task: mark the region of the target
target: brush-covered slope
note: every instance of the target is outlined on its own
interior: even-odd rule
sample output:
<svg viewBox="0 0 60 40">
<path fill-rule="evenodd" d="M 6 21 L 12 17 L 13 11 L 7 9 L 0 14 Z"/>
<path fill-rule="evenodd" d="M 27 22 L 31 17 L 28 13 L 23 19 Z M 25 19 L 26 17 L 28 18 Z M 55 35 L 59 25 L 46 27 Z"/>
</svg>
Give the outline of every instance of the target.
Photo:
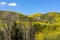
<svg viewBox="0 0 60 40">
<path fill-rule="evenodd" d="M 20 13 L 9 11 L 0 11 L 0 40 L 60 40 L 60 13 L 56 12 L 50 12 L 45 14 L 37 13 L 30 16 L 27 16 Z"/>
<path fill-rule="evenodd" d="M 3 20 L 8 20 L 8 19 L 12 20 L 16 20 L 27 21 L 27 16 L 24 15 L 20 13 L 14 12 L 4 11 L 0 11 L 0 16 L 1 18 L 0 19 Z"/>
<path fill-rule="evenodd" d="M 26 27 L 25 24 L 27 23 L 24 23 L 29 21 L 29 19 L 26 15 L 20 14 L 22 13 L 13 12 L 9 11 L 11 12 L 7 11 L 0 11 L 0 37 L 1 35 L 0 40 L 17 40 L 19 39 L 17 38 L 18 36 L 18 30 L 20 35 L 21 34 L 22 36 L 22 33 L 19 32 L 22 31 L 23 33 L 22 28 L 24 30 L 23 26 L 24 27 Z M 15 36 L 16 34 L 17 36 Z M 20 38 L 19 40 L 21 40 Z M 15 39 L 15 38 L 16 38 L 17 39 Z"/>
<path fill-rule="evenodd" d="M 45 14 L 37 13 L 33 15 L 29 16 L 31 19 L 32 17 L 35 22 L 38 21 L 42 22 L 47 21 L 49 23 L 54 23 L 59 21 L 60 19 L 60 13 L 56 12 L 50 12 Z"/>
<path fill-rule="evenodd" d="M 36 21 L 33 23 L 33 26 L 36 32 L 35 35 L 35 39 L 38 40 L 60 40 L 60 13 L 56 12 L 50 12 L 48 13 L 40 15 L 42 14 L 37 14 L 41 16 L 37 16 L 35 14 L 31 16 L 35 17 L 36 18 L 32 19 Z M 34 15 L 35 15 L 35 16 L 34 16 Z"/>
</svg>

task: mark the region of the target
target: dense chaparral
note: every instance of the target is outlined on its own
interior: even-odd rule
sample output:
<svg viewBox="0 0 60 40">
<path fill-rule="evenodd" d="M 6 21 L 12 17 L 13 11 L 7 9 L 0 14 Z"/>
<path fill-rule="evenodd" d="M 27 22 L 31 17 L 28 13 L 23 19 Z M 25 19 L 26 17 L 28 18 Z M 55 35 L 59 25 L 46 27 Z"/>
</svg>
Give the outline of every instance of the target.
<svg viewBox="0 0 60 40">
<path fill-rule="evenodd" d="M 60 40 L 60 13 L 56 12 L 49 12 L 45 14 L 39 13 L 34 14 L 27 16 L 20 13 L 9 11 L 0 11 L 0 40 Z"/>
</svg>

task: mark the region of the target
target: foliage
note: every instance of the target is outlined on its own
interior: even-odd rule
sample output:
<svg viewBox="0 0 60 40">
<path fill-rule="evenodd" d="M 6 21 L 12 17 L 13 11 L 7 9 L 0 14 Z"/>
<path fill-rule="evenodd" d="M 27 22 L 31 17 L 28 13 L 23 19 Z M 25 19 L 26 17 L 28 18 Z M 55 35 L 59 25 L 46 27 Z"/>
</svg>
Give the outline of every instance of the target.
<svg viewBox="0 0 60 40">
<path fill-rule="evenodd" d="M 56 12 L 50 12 L 45 14 L 41 14 L 39 13 L 29 16 L 25 16 L 27 15 L 20 14 L 16 12 L 8 11 L 0 11 L 0 40 L 60 40 L 60 13 Z"/>
</svg>

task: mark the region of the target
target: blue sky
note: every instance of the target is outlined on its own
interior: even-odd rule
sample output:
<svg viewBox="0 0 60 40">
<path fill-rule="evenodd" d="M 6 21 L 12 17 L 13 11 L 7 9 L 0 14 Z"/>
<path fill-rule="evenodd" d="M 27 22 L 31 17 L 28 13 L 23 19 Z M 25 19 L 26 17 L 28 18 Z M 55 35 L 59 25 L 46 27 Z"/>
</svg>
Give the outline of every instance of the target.
<svg viewBox="0 0 60 40">
<path fill-rule="evenodd" d="M 60 12 L 60 0 L 0 0 L 0 10 L 9 10 L 22 13 L 26 15 L 30 15 L 36 13 L 41 13 L 54 12 Z"/>
</svg>

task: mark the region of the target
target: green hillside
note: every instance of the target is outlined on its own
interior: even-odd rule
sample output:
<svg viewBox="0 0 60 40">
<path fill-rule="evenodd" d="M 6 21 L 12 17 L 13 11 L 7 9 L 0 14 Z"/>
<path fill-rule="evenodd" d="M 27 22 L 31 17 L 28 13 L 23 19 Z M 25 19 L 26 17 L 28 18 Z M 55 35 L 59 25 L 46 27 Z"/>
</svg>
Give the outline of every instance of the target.
<svg viewBox="0 0 60 40">
<path fill-rule="evenodd" d="M 60 40 L 60 13 L 56 12 L 50 12 L 45 14 L 39 13 L 37 13 L 32 15 L 26 16 L 28 15 L 22 15 L 24 14 L 10 11 L 0 11 L 0 40 Z"/>
</svg>

